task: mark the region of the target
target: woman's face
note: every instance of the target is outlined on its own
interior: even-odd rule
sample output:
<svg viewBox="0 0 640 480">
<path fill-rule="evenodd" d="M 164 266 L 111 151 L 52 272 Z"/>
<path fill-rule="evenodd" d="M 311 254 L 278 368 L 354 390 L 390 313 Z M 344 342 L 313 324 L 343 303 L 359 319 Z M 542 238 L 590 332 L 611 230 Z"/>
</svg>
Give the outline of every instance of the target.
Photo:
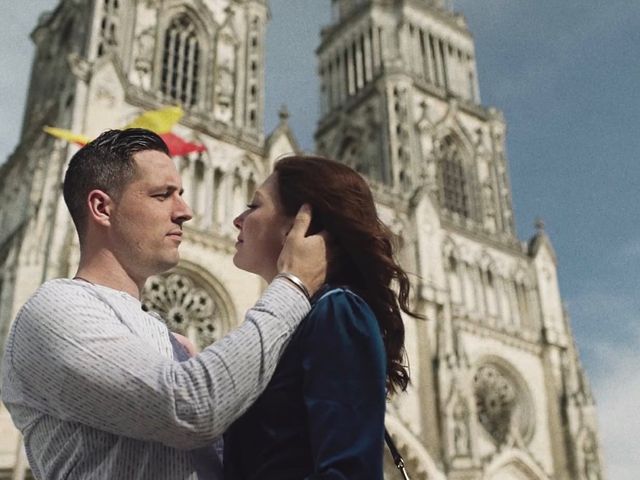
<svg viewBox="0 0 640 480">
<path fill-rule="evenodd" d="M 277 186 L 277 177 L 272 173 L 256 191 L 251 202 L 243 213 L 234 219 L 234 226 L 239 229 L 236 245 L 236 252 L 233 259 L 234 264 L 240 269 L 257 274 L 269 282 L 277 275 L 277 261 L 286 236 L 293 223 L 293 217 L 286 216 L 282 210 L 280 203 Z"/>
</svg>

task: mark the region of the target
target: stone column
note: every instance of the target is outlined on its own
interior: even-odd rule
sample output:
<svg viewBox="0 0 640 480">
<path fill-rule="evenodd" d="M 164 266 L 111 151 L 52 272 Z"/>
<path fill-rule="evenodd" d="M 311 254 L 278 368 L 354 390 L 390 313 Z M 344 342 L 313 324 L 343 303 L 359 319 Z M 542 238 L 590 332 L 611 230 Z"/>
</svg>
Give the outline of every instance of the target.
<svg viewBox="0 0 640 480">
<path fill-rule="evenodd" d="M 355 49 L 351 48 L 355 51 L 355 56 L 354 60 L 355 64 L 355 90 L 357 91 L 361 89 L 364 85 L 364 81 L 363 60 L 363 52 L 361 46 L 360 36 L 358 36 L 354 42 Z"/>
<path fill-rule="evenodd" d="M 414 28 L 413 33 L 410 33 L 411 46 L 412 54 L 412 70 L 416 75 L 420 77 L 424 77 L 423 70 L 423 64 L 422 51 L 420 43 L 420 31 L 418 28 Z"/>
<path fill-rule="evenodd" d="M 381 48 L 381 34 L 378 28 L 374 25 L 372 25 L 372 56 L 374 72 L 377 73 L 381 66 L 382 51 Z"/>
<path fill-rule="evenodd" d="M 206 229 L 210 229 L 214 222 L 215 198 L 215 189 L 214 170 L 211 166 L 207 166 L 204 174 L 203 185 L 201 188 L 203 192 L 203 200 L 204 204 L 203 206 L 202 227 Z"/>
<path fill-rule="evenodd" d="M 221 230 L 224 232 L 229 231 L 228 221 L 227 221 L 233 208 L 233 172 L 225 172 L 223 178 L 221 194 L 223 201 L 221 202 L 220 219 Z"/>
<path fill-rule="evenodd" d="M 323 62 L 320 68 L 320 81 L 321 85 L 320 89 L 321 93 L 320 98 L 320 114 L 323 118 L 330 110 L 330 100 L 329 102 L 330 94 L 330 81 L 328 82 L 330 79 L 328 74 L 326 62 Z"/>
<path fill-rule="evenodd" d="M 346 52 L 346 66 L 345 73 L 347 77 L 348 88 L 347 95 L 353 95 L 356 90 L 356 71 L 354 67 L 353 51 L 351 47 L 347 45 Z"/>
<path fill-rule="evenodd" d="M 199 224 L 200 216 L 200 206 L 198 203 L 198 185 L 196 173 L 196 162 L 195 158 L 191 158 L 195 155 L 188 155 L 184 157 L 188 164 L 186 168 L 186 173 L 183 177 L 183 187 L 186 193 L 188 191 L 188 202 L 193 211 L 194 219 L 193 223 L 197 225 Z"/>
<path fill-rule="evenodd" d="M 438 48 L 440 55 L 438 55 L 441 65 L 440 71 L 441 75 L 441 84 L 446 90 L 449 86 L 449 73 L 448 50 L 447 45 L 441 38 L 438 42 Z"/>
<path fill-rule="evenodd" d="M 364 56 L 365 70 L 364 74 L 365 82 L 366 83 L 372 80 L 373 76 L 373 68 L 372 49 L 371 38 L 368 30 L 367 33 L 363 35 L 364 41 Z"/>
<path fill-rule="evenodd" d="M 341 59 L 341 55 L 340 50 L 336 53 L 334 67 L 334 80 L 333 107 L 334 107 L 340 104 L 346 96 L 345 87 L 346 80 L 345 79 L 345 70 L 346 66 L 343 59 Z"/>
</svg>

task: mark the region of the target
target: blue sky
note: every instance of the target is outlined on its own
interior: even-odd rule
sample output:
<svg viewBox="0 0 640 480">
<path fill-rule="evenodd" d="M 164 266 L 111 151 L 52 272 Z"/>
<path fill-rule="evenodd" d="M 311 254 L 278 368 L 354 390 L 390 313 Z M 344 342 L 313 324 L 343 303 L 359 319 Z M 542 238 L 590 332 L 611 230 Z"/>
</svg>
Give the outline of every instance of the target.
<svg viewBox="0 0 640 480">
<path fill-rule="evenodd" d="M 640 437 L 640 417 L 636 413 L 640 392 L 640 311 L 640 215 L 634 213 L 640 200 L 640 4 L 637 0 L 547 0 L 525 1 L 489 0 L 455 0 L 454 7 L 465 14 L 475 39 L 482 102 L 503 110 L 509 127 L 507 142 L 518 234 L 525 241 L 534 233 L 534 218 L 542 216 L 558 256 L 561 290 L 571 316 L 574 332 L 596 396 L 608 479 L 635 480 L 640 473 L 637 445 Z M 275 128 L 279 105 L 286 103 L 291 113 L 290 123 L 302 147 L 312 151 L 318 101 L 314 51 L 319 42 L 319 27 L 329 21 L 329 0 L 270 0 L 272 18 L 268 32 L 266 129 Z M 33 47 L 28 37 L 40 12 L 53 7 L 57 0 L 6 1 L 0 33 L 0 56 L 4 68 L 0 73 L 0 162 L 14 149 L 19 135 Z"/>
</svg>

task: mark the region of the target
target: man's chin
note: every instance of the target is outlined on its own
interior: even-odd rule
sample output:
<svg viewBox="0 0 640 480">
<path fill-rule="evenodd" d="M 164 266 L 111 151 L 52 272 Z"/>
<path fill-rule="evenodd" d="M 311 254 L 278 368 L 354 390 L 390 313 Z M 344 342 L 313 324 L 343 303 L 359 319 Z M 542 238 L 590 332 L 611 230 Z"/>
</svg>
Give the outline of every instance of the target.
<svg viewBox="0 0 640 480">
<path fill-rule="evenodd" d="M 156 270 L 158 271 L 153 275 L 161 274 L 175 267 L 179 264 L 180 258 L 176 253 L 175 257 L 171 257 L 163 259 L 163 261 L 158 263 Z"/>
</svg>

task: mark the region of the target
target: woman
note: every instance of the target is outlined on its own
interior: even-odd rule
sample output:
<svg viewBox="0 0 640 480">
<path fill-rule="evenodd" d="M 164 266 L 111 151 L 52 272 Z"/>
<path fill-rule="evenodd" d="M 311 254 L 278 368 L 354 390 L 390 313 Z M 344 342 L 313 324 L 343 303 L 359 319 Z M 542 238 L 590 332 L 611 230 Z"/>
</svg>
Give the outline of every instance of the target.
<svg viewBox="0 0 640 480">
<path fill-rule="evenodd" d="M 257 274 L 269 282 L 276 276 L 278 255 L 296 212 L 303 203 L 309 203 L 313 210 L 312 231 L 327 230 L 332 241 L 326 285 L 312 299 L 313 308 L 293 336 L 268 387 L 256 402 L 225 434 L 224 477 L 231 480 L 281 480 L 326 479 L 375 480 L 383 478 L 384 419 L 386 393 L 406 389 L 409 378 L 403 359 L 404 330 L 400 310 L 410 313 L 408 306 L 409 282 L 405 273 L 393 259 L 390 232 L 378 219 L 371 191 L 361 176 L 343 164 L 319 157 L 295 156 L 285 158 L 276 163 L 273 174 L 258 188 L 250 205 L 233 223 L 240 230 L 233 263 L 241 269 Z M 398 283 L 399 296 L 391 289 L 392 280 Z"/>
</svg>

